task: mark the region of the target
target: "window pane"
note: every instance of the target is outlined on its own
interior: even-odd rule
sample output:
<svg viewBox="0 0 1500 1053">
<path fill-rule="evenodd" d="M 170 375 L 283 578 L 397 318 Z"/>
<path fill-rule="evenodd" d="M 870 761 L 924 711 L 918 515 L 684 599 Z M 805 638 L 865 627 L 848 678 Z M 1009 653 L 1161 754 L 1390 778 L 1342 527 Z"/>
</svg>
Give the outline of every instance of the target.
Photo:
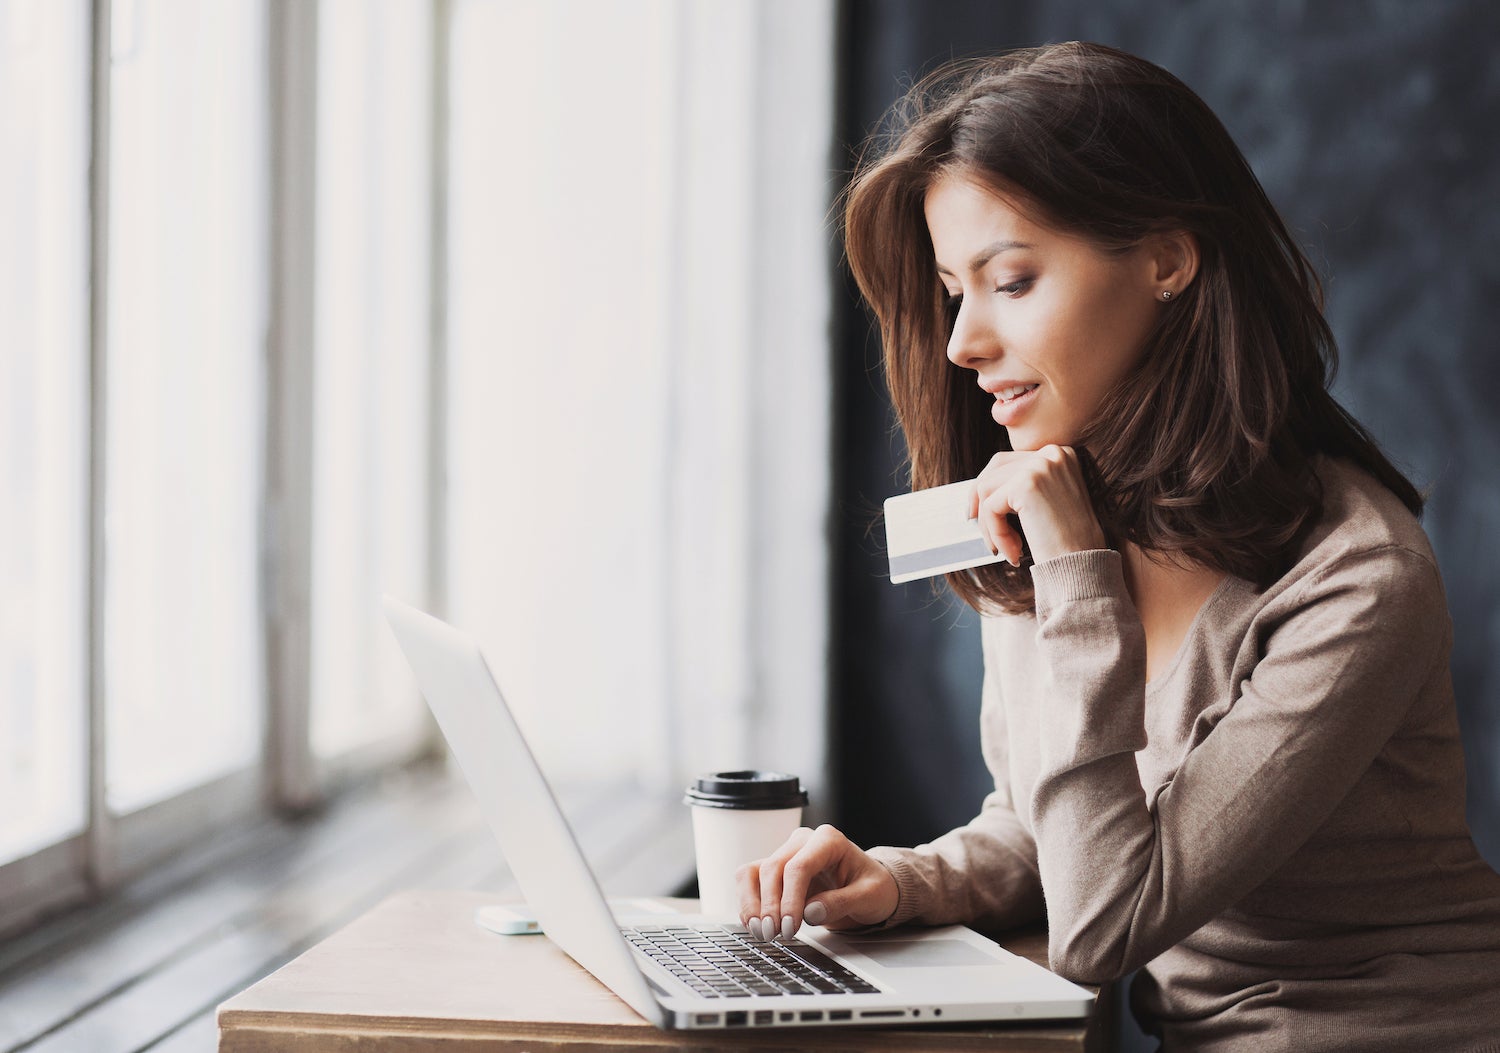
<svg viewBox="0 0 1500 1053">
<path fill-rule="evenodd" d="M 324 757 L 419 725 L 423 709 L 407 666 L 384 628 L 379 598 L 384 591 L 421 604 L 426 595 L 431 108 L 431 4 L 425 0 L 326 0 L 320 5 L 313 512 L 311 687 L 314 750 Z"/>
<path fill-rule="evenodd" d="M 86 2 L 0 2 L 0 232 L 0 462 L 0 492 L 6 496 L 7 514 L 0 517 L 0 802 L 0 864 L 78 832 L 85 822 L 87 775 L 86 709 L 87 629 L 88 243 L 89 45 Z"/>
<path fill-rule="evenodd" d="M 456 3 L 452 37 L 451 177 L 449 188 L 449 593 L 452 618 L 479 638 L 550 775 L 607 778 L 635 773 L 666 692 L 667 598 L 660 539 L 670 535 L 664 473 L 674 427 L 666 362 L 672 135 L 673 3 L 616 4 L 591 0 L 534 0 L 500 4 Z M 717 567 L 703 566 L 703 581 L 714 582 Z"/>
<path fill-rule="evenodd" d="M 114 5 L 109 215 L 105 603 L 107 779 L 110 808 L 123 813 L 251 763 L 259 756 L 263 685 L 258 573 L 259 504 L 263 486 L 263 351 L 266 320 L 266 147 L 264 13 L 262 0 L 132 0 Z"/>
</svg>

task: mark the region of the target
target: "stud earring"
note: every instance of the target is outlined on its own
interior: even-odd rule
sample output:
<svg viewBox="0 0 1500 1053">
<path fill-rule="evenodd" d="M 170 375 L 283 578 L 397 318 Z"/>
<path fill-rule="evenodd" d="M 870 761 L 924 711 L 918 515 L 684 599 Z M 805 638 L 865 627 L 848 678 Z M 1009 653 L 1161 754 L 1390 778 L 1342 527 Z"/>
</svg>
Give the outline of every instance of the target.
<svg viewBox="0 0 1500 1053">
<path fill-rule="evenodd" d="M 1173 294 L 1170 290 L 1163 290 L 1161 294 L 1162 301 L 1166 301 L 1170 300 Z"/>
</svg>

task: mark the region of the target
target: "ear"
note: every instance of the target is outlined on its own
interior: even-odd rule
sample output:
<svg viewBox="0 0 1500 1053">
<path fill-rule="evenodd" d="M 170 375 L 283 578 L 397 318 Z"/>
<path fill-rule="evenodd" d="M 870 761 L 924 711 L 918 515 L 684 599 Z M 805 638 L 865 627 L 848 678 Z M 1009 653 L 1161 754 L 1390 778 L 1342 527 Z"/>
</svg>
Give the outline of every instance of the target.
<svg viewBox="0 0 1500 1053">
<path fill-rule="evenodd" d="M 1152 269 L 1152 281 L 1157 290 L 1158 298 L 1162 291 L 1170 292 L 1172 297 L 1179 297 L 1196 277 L 1201 257 L 1199 245 L 1196 236 L 1188 231 L 1176 231 L 1152 236 L 1147 243 L 1149 264 Z"/>
</svg>

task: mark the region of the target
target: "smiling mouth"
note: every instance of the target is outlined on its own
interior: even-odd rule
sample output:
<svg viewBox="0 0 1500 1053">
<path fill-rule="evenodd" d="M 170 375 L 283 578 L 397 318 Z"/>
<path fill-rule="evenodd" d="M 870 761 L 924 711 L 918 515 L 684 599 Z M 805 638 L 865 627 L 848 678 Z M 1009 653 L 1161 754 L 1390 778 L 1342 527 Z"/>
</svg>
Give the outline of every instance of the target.
<svg viewBox="0 0 1500 1053">
<path fill-rule="evenodd" d="M 1039 385 L 1035 384 L 1013 386 L 994 393 L 996 400 L 1002 404 L 1006 404 L 1035 390 Z"/>
</svg>

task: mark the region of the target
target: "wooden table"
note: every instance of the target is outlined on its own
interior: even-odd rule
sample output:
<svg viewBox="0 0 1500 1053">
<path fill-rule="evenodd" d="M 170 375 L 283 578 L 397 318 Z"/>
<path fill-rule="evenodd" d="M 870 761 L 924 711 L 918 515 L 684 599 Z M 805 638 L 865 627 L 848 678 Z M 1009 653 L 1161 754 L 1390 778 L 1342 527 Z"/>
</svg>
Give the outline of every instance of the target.
<svg viewBox="0 0 1500 1053">
<path fill-rule="evenodd" d="M 1112 1049 L 1113 1024 L 1108 997 L 1102 998 L 1090 1020 L 1003 1026 L 967 1025 L 885 1028 L 663 1032 L 648 1024 L 543 936 L 500 937 L 479 928 L 473 919 L 476 908 L 497 899 L 485 892 L 409 891 L 394 896 L 221 1006 L 218 1011 L 220 1053 L 309 1053 L 331 1049 L 349 1053 L 511 1053 L 574 1050 L 669 1050 L 760 1049 L 984 1051 L 991 1053 L 1053 1053 Z M 1011 951 L 1045 961 L 1045 935 L 1033 933 L 1003 941 Z M 691 910 L 692 901 L 669 901 Z"/>
</svg>

